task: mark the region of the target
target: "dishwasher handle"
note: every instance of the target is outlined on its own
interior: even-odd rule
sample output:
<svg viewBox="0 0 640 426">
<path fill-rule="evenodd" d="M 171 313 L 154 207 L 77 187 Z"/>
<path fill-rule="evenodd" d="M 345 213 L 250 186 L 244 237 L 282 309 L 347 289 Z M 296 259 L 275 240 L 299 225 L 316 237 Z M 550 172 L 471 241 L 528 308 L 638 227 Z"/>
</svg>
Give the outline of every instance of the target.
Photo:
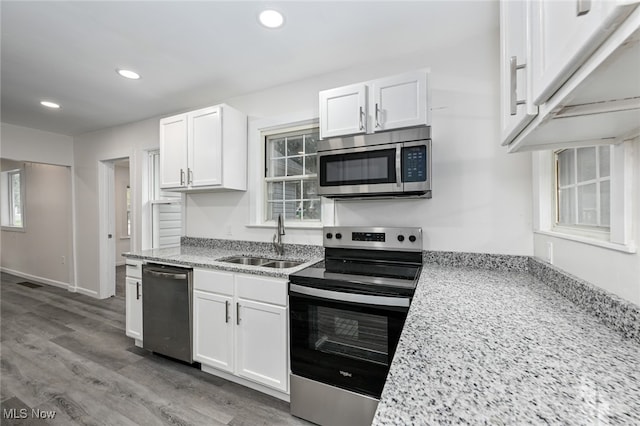
<svg viewBox="0 0 640 426">
<path fill-rule="evenodd" d="M 146 273 L 153 276 L 172 279 L 175 280 L 187 280 L 188 278 L 188 273 L 170 273 L 158 271 L 151 269 L 146 269 L 145 272 Z"/>
</svg>

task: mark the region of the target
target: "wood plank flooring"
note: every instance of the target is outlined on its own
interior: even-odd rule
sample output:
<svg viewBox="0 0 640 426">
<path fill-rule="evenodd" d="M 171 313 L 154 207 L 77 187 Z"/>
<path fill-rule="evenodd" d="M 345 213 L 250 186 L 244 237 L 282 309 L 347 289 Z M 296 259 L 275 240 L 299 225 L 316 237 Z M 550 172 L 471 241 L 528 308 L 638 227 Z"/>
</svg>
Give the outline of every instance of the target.
<svg viewBox="0 0 640 426">
<path fill-rule="evenodd" d="M 0 281 L 0 406 L 0 424 L 5 425 L 221 425 L 307 425 L 311 424 L 289 415 L 289 404 L 277 399 L 202 372 L 198 369 L 155 355 L 134 346 L 133 340 L 125 336 L 124 298 L 120 296 L 99 300 L 50 286 L 30 288 L 16 284 L 24 279 L 2 273 Z M 54 419 L 34 418 L 32 409 L 44 414 L 55 412 Z"/>
</svg>

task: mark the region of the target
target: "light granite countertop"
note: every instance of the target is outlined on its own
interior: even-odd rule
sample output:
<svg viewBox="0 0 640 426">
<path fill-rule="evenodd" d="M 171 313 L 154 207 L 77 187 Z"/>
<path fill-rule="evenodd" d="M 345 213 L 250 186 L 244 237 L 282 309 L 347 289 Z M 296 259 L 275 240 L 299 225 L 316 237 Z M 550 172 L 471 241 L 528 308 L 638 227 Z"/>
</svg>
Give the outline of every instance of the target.
<svg viewBox="0 0 640 426">
<path fill-rule="evenodd" d="M 374 425 L 511 424 L 618 424 L 623 425 L 640 424 L 640 345 L 636 339 L 627 338 L 529 273 L 425 264 L 373 423 Z"/>
<path fill-rule="evenodd" d="M 203 247 L 191 245 L 184 245 L 177 247 L 145 250 L 123 254 L 124 257 L 131 259 L 201 268 L 211 268 L 228 271 L 249 273 L 257 275 L 286 278 L 292 273 L 318 262 L 324 258 L 312 252 L 308 253 L 300 250 L 287 253 L 281 256 L 277 255 L 272 251 L 261 250 L 262 246 L 256 245 L 255 250 L 250 251 L 240 248 L 227 247 L 223 248 L 211 247 Z M 235 256 L 263 256 L 272 259 L 302 261 L 300 265 L 290 268 L 273 268 L 229 263 L 221 260 Z"/>
</svg>

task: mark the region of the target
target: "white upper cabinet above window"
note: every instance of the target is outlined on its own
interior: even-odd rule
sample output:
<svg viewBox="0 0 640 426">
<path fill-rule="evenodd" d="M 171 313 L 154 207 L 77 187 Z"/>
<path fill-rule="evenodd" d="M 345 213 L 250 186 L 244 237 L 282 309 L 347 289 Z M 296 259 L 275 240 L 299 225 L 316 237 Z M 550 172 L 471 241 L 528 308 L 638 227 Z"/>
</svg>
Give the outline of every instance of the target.
<svg viewBox="0 0 640 426">
<path fill-rule="evenodd" d="M 320 128 L 320 137 L 324 138 L 367 133 L 407 127 L 430 125 L 430 109 L 428 103 L 428 71 L 420 70 L 403 74 L 323 91 L 319 92 Z"/>
<path fill-rule="evenodd" d="M 247 138 L 247 118 L 243 113 L 223 104 L 178 115 L 160 120 L 160 188 L 168 190 L 185 191 L 246 190 Z"/>
<path fill-rule="evenodd" d="M 530 0 L 519 2 L 503 0 L 501 4 L 501 77 L 502 145 L 509 145 L 509 152 L 553 149 L 621 142 L 637 136 L 640 132 L 640 11 L 638 1 L 620 0 L 578 0 L 574 1 Z"/>
</svg>

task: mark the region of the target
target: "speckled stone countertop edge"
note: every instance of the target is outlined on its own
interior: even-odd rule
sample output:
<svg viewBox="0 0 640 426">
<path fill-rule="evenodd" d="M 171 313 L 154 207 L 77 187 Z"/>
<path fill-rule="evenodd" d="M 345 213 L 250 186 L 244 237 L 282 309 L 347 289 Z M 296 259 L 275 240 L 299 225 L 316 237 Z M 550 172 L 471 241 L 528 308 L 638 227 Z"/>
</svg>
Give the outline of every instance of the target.
<svg viewBox="0 0 640 426">
<path fill-rule="evenodd" d="M 586 281 L 574 276 L 555 266 L 532 257 L 529 260 L 529 271 L 533 276 L 552 288 L 558 293 L 570 300 L 575 304 L 585 309 L 598 318 L 611 328 L 622 333 L 625 338 L 632 339 L 640 343 L 640 307 Z"/>
</svg>

